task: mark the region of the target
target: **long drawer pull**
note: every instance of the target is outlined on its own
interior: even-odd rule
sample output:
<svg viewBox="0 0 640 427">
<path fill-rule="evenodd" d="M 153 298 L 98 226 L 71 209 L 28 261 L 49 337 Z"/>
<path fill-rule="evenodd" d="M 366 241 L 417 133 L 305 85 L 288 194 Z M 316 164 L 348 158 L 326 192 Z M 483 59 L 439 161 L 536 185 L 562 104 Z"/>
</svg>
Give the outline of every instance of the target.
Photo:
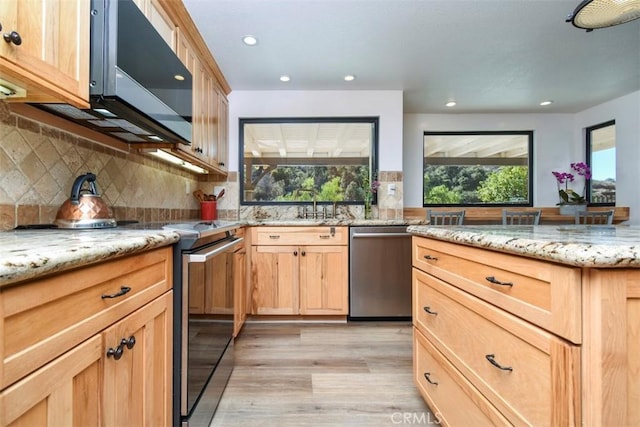
<svg viewBox="0 0 640 427">
<path fill-rule="evenodd" d="M 514 284 L 511 282 L 502 282 L 498 280 L 493 276 L 487 276 L 485 279 L 491 283 L 496 285 L 512 287 Z"/>
<path fill-rule="evenodd" d="M 432 309 L 428 306 L 424 306 L 423 308 L 425 312 L 431 315 L 437 316 L 438 314 L 437 312 L 430 310 Z"/>
<path fill-rule="evenodd" d="M 438 384 L 438 382 L 436 382 L 430 379 L 430 377 L 431 373 L 425 371 L 424 376 L 426 380 L 426 381 L 433 385 L 437 386 Z"/>
<path fill-rule="evenodd" d="M 439 259 L 436 257 L 434 257 L 430 255 L 424 255 L 424 259 L 428 260 L 432 260 L 436 261 Z"/>
<path fill-rule="evenodd" d="M 501 370 L 509 371 L 513 371 L 513 368 L 508 366 L 503 366 L 499 364 L 499 363 L 495 361 L 495 355 L 493 354 L 487 354 L 485 357 L 492 365 Z"/>
<path fill-rule="evenodd" d="M 279 239 L 280 237 L 280 235 L 269 235 L 269 238 L 272 239 Z"/>
<path fill-rule="evenodd" d="M 329 239 L 332 237 L 329 235 L 319 235 L 319 238 L 322 239 Z"/>
<path fill-rule="evenodd" d="M 102 300 L 103 299 L 112 298 L 116 298 L 124 295 L 131 291 L 132 288 L 130 287 L 125 286 L 121 286 L 120 291 L 116 293 L 112 294 L 105 294 L 101 295 Z"/>
</svg>

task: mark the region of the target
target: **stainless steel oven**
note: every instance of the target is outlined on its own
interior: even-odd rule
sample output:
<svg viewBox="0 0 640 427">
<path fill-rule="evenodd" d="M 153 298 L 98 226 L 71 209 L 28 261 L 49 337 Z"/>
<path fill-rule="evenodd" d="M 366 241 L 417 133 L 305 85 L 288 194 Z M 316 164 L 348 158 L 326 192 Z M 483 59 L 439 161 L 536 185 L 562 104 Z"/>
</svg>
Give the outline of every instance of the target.
<svg viewBox="0 0 640 427">
<path fill-rule="evenodd" d="M 177 230 L 181 235 L 180 242 L 176 245 L 174 255 L 174 426 L 209 426 L 233 368 L 234 272 L 234 264 L 238 259 L 237 251 L 243 239 L 236 236 L 220 222 L 200 222 L 181 224 L 169 224 L 163 228 Z"/>
</svg>

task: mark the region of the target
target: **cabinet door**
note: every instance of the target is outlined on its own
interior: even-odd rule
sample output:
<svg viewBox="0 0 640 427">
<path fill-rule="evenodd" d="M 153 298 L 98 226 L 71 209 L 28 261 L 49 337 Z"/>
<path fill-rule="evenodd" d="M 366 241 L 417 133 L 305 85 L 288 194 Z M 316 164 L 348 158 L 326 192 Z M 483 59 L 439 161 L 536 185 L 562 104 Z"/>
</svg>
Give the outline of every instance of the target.
<svg viewBox="0 0 640 427">
<path fill-rule="evenodd" d="M 246 261 L 247 263 L 246 249 L 243 247 L 234 253 L 233 259 L 234 277 L 233 275 L 234 285 L 234 337 L 238 335 L 245 321 L 247 313 L 247 299 L 246 270 Z"/>
<path fill-rule="evenodd" d="M 159 3 L 158 0 L 133 0 L 153 26 L 171 48 L 175 51 L 176 43 L 176 26 L 163 8 Z"/>
<path fill-rule="evenodd" d="M 27 91 L 27 97 L 18 100 L 40 102 L 63 101 L 81 108 L 88 108 L 89 88 L 89 40 L 90 2 L 85 0 L 1 0 L 0 5 L 0 16 L 3 33 L 17 33 L 21 40 L 21 44 L 1 42 L 0 47 L 0 76 L 25 87 Z"/>
<path fill-rule="evenodd" d="M 126 317 L 103 332 L 104 352 L 104 394 L 103 398 L 104 414 L 104 426 L 144 425 L 165 426 L 171 424 L 172 372 L 172 291 L 169 291 Z M 109 355 L 109 349 L 116 351 L 119 347 L 122 353 L 119 359 Z M 131 342 L 132 337 L 136 343 L 130 348 L 121 342 Z"/>
<path fill-rule="evenodd" d="M 300 248 L 300 313 L 308 315 L 321 315 L 326 314 L 343 315 L 348 313 L 348 246 L 306 246 Z"/>
<path fill-rule="evenodd" d="M 253 246 L 251 255 L 253 292 L 253 301 L 252 314 L 281 314 L 285 315 L 298 314 L 299 301 L 298 288 L 298 246 Z"/>
<path fill-rule="evenodd" d="M 94 336 L 8 388 L 0 393 L 0 426 L 72 426 L 91 426 L 100 425 L 100 378 L 102 355 L 102 342 L 100 336 Z"/>
<path fill-rule="evenodd" d="M 221 170 L 226 171 L 228 170 L 227 161 L 228 163 L 228 100 L 224 92 L 219 89 L 218 88 L 217 93 L 218 106 L 217 111 L 217 130 L 218 134 L 217 141 L 217 165 Z"/>
</svg>

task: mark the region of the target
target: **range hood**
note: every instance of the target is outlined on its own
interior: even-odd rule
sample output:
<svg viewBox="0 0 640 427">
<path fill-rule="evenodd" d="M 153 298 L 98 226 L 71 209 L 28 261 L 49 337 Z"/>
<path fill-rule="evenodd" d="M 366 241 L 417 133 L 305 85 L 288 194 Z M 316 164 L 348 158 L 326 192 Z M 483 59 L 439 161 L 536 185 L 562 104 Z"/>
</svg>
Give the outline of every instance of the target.
<svg viewBox="0 0 640 427">
<path fill-rule="evenodd" d="M 192 76 L 173 51 L 132 0 L 91 0 L 90 79 L 90 109 L 81 110 L 66 104 L 35 104 L 40 108 L 97 131 L 130 143 L 175 143 L 190 144 L 192 132 Z"/>
</svg>

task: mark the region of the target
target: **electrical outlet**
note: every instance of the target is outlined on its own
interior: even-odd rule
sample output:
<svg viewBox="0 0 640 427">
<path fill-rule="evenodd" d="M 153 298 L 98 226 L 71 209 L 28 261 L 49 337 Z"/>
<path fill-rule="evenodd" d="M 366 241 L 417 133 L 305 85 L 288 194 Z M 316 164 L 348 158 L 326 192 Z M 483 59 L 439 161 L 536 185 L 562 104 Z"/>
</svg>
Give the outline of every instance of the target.
<svg viewBox="0 0 640 427">
<path fill-rule="evenodd" d="M 191 194 L 191 182 L 187 180 L 185 180 L 185 194 Z"/>
<path fill-rule="evenodd" d="M 387 194 L 390 195 L 395 195 L 396 189 L 396 184 L 392 184 L 394 183 L 390 184 L 389 184 L 387 188 Z"/>
</svg>

